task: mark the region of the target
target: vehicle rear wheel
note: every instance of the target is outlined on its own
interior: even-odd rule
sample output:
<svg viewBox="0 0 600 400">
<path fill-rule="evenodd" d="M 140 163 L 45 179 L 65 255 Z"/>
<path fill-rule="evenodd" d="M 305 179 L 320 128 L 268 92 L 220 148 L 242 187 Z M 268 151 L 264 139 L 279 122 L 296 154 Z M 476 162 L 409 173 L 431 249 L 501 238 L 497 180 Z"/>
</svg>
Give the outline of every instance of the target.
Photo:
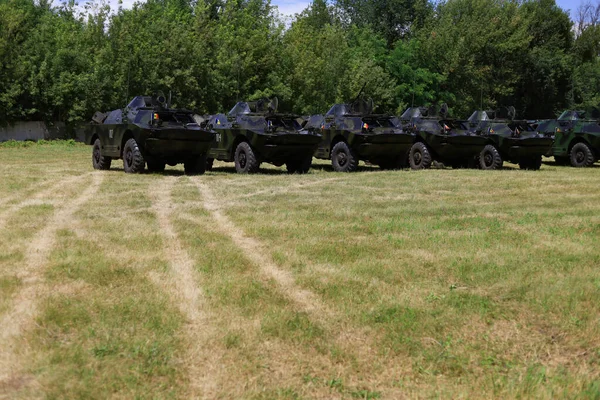
<svg viewBox="0 0 600 400">
<path fill-rule="evenodd" d="M 212 171 L 214 162 L 214 158 L 207 158 L 206 161 L 206 170 L 208 171 Z"/>
<path fill-rule="evenodd" d="M 260 164 L 255 154 L 250 145 L 246 142 L 241 142 L 236 148 L 234 158 L 236 171 L 239 173 L 254 173 L 258 172 Z"/>
<path fill-rule="evenodd" d="M 409 161 L 411 169 L 415 170 L 426 169 L 430 168 L 432 163 L 432 159 L 431 154 L 426 144 L 421 142 L 417 142 L 413 144 L 410 150 L 409 157 Z"/>
<path fill-rule="evenodd" d="M 94 169 L 103 170 L 109 170 L 111 165 L 112 159 L 111 157 L 102 156 L 101 151 L 101 144 L 100 139 L 96 139 L 93 146 L 93 152 L 92 156 L 93 166 Z"/>
<path fill-rule="evenodd" d="M 528 158 L 520 160 L 519 165 L 520 169 L 525 170 L 539 170 L 541 167 L 542 162 L 542 158 L 541 156 L 537 156 L 537 157 Z"/>
<path fill-rule="evenodd" d="M 480 165 L 481 169 L 488 170 L 494 170 L 501 169 L 503 164 L 502 158 L 495 146 L 491 145 L 486 145 L 481 152 L 479 157 Z"/>
<path fill-rule="evenodd" d="M 593 151 L 584 143 L 577 143 L 572 147 L 570 154 L 570 161 L 572 166 L 577 168 L 588 167 L 592 165 L 595 161 Z"/>
<path fill-rule="evenodd" d="M 347 143 L 343 142 L 338 142 L 333 148 L 331 152 L 331 157 L 333 169 L 338 172 L 352 172 L 357 170 L 359 161 L 358 157 L 354 151 L 349 147 Z"/>
<path fill-rule="evenodd" d="M 167 164 L 163 161 L 159 160 L 148 160 L 147 163 L 147 167 L 149 172 L 164 172 L 166 165 Z"/>
<path fill-rule="evenodd" d="M 143 156 L 135 139 L 132 138 L 127 140 L 123 148 L 123 157 L 124 171 L 127 173 L 143 173 L 145 166 L 145 160 Z"/>
<path fill-rule="evenodd" d="M 207 154 L 205 153 L 191 158 L 184 162 L 184 171 L 186 175 L 201 175 L 205 173 L 206 169 L 207 158 Z"/>
<path fill-rule="evenodd" d="M 292 174 L 296 173 L 301 174 L 305 174 L 309 171 L 312 164 L 312 154 L 309 156 L 307 156 L 302 159 L 296 159 L 286 162 L 286 166 L 288 173 Z"/>
</svg>

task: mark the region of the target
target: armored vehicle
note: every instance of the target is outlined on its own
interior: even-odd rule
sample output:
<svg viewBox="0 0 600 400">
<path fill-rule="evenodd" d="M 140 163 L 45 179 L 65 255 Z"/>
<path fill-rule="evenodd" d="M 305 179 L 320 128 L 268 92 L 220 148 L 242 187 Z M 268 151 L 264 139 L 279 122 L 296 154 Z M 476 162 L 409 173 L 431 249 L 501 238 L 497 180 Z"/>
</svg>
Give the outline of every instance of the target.
<svg viewBox="0 0 600 400">
<path fill-rule="evenodd" d="M 556 162 L 560 164 L 566 165 L 570 164 L 574 167 L 589 167 L 600 158 L 600 112 L 596 109 L 587 111 L 577 110 L 571 110 L 565 111 L 555 120 L 548 120 L 540 121 L 537 127 L 537 131 L 544 134 L 553 134 L 555 138 L 554 144 L 546 156 L 553 156 Z"/>
<path fill-rule="evenodd" d="M 409 162 L 412 169 L 425 169 L 430 167 L 433 161 L 437 161 L 454 168 L 469 167 L 475 167 L 476 158 L 487 143 L 487 138 L 469 131 L 463 122 L 447 118 L 448 110 L 447 104 L 443 104 L 439 110 L 434 106 L 428 107 L 412 107 L 407 109 L 400 118 L 406 131 L 413 131 L 416 135 L 416 140 L 409 152 Z"/>
<path fill-rule="evenodd" d="M 124 171 L 128 173 L 142 173 L 147 163 L 149 171 L 159 172 L 164 171 L 166 163 L 173 166 L 183 162 L 186 174 L 201 174 L 205 172 L 206 156 L 214 136 L 213 133 L 201 128 L 195 121 L 191 111 L 186 110 L 170 109 L 162 92 L 151 96 L 137 96 L 123 109 L 114 110 L 106 113 L 96 112 L 92 119 L 92 123 L 86 127 L 86 143 L 93 146 L 92 162 L 95 169 L 108 170 L 113 159 L 123 159 Z"/>
<path fill-rule="evenodd" d="M 321 138 L 320 134 L 303 129 L 297 115 L 277 113 L 278 102 L 276 98 L 269 100 L 265 99 L 254 102 L 238 102 L 227 115 L 219 114 L 209 117 L 206 126 L 216 132 L 215 138 L 209 153 L 207 165 L 211 169 L 214 159 L 228 162 L 235 161 L 235 167 L 238 173 L 254 173 L 258 171 L 261 162 L 268 162 L 278 166 L 285 164 L 289 173 L 306 173 L 310 168 L 314 151 Z"/>
<path fill-rule="evenodd" d="M 475 111 L 467 121 L 469 131 L 486 138 L 487 143 L 480 152 L 479 159 L 479 167 L 483 169 L 501 169 L 504 161 L 508 161 L 519 165 L 520 169 L 540 170 L 542 155 L 546 154 L 552 146 L 553 140 L 553 134 L 540 134 L 525 120 L 515 120 L 515 110 L 513 106 L 494 111 Z"/>
<path fill-rule="evenodd" d="M 359 159 L 378 165 L 383 169 L 405 168 L 407 161 L 407 154 L 414 141 L 414 133 L 404 132 L 399 120 L 392 116 L 372 113 L 373 107 L 372 100 L 357 99 L 349 104 L 336 104 L 324 115 L 315 115 L 311 116 L 305 126 L 308 130 L 322 132 L 322 140 L 315 153 L 315 157 L 322 159 L 331 159 L 334 170 L 340 172 L 350 172 L 357 170 Z"/>
</svg>

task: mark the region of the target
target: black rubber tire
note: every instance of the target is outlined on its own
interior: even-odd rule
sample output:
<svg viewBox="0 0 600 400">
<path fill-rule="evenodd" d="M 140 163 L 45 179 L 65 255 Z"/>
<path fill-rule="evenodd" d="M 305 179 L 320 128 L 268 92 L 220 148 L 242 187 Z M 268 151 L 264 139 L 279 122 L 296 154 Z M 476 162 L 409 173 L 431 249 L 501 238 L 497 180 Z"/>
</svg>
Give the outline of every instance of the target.
<svg viewBox="0 0 600 400">
<path fill-rule="evenodd" d="M 93 145 L 93 152 L 92 156 L 93 168 L 99 170 L 109 170 L 111 165 L 112 159 L 111 157 L 101 156 L 101 144 L 100 139 L 96 139 Z"/>
<path fill-rule="evenodd" d="M 161 173 L 159 172 L 164 172 L 166 165 L 167 164 L 163 161 L 159 160 L 148 160 L 147 163 L 147 168 L 149 172 L 156 172 Z"/>
<path fill-rule="evenodd" d="M 306 174 L 310 170 L 312 163 L 312 155 L 305 157 L 302 159 L 296 159 L 286 162 L 286 168 L 289 174 L 295 174 L 293 173 L 301 174 Z"/>
<path fill-rule="evenodd" d="M 480 168 L 484 170 L 494 170 L 501 169 L 503 164 L 502 158 L 499 152 L 494 145 L 486 145 L 481 152 L 479 158 Z"/>
<path fill-rule="evenodd" d="M 410 154 L 410 150 L 411 149 L 407 150 L 405 154 L 401 155 L 398 160 L 398 168 L 401 169 L 410 168 L 409 158 Z"/>
<path fill-rule="evenodd" d="M 555 164 L 558 165 L 565 166 L 570 165 L 570 158 L 567 156 L 554 156 Z"/>
<path fill-rule="evenodd" d="M 132 138 L 127 140 L 123 148 L 123 157 L 124 171 L 127 173 L 143 173 L 145 166 L 145 160 L 143 156 L 135 139 Z"/>
<path fill-rule="evenodd" d="M 212 171 L 214 162 L 214 158 L 208 158 L 207 156 L 206 163 L 206 170 L 208 171 Z"/>
<path fill-rule="evenodd" d="M 580 168 L 592 166 L 595 160 L 594 155 L 592 151 L 587 144 L 581 142 L 575 144 L 572 148 L 570 152 L 570 162 L 573 167 Z"/>
<path fill-rule="evenodd" d="M 519 165 L 520 169 L 525 170 L 539 170 L 541 167 L 542 163 L 542 159 L 541 155 L 536 157 L 528 158 L 520 160 Z"/>
<path fill-rule="evenodd" d="M 409 161 L 411 169 L 415 170 L 426 169 L 430 168 L 432 164 L 432 157 L 430 152 L 426 144 L 421 142 L 415 142 L 411 148 L 409 154 Z"/>
<path fill-rule="evenodd" d="M 191 158 L 184 162 L 184 171 L 186 175 L 201 175 L 205 173 L 207 164 L 207 155 L 206 153 L 198 155 Z"/>
<path fill-rule="evenodd" d="M 254 173 L 258 172 L 260 164 L 256 156 L 249 143 L 245 142 L 240 142 L 236 148 L 234 158 L 236 171 L 239 173 Z"/>
<path fill-rule="evenodd" d="M 331 152 L 331 157 L 333 169 L 338 172 L 353 172 L 357 170 L 359 161 L 358 157 L 354 151 L 344 142 L 338 142 L 333 148 Z"/>
</svg>

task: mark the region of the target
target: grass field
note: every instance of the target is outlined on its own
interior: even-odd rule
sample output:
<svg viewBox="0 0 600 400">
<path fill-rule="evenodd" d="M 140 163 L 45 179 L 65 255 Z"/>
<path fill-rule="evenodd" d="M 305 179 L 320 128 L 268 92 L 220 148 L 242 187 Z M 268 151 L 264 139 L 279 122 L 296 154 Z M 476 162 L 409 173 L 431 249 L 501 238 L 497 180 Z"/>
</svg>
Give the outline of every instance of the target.
<svg viewBox="0 0 600 400">
<path fill-rule="evenodd" d="M 327 162 L 314 162 L 311 174 L 289 176 L 280 168 L 265 165 L 261 174 L 249 176 L 236 175 L 231 164 L 219 164 L 205 176 L 187 177 L 179 166 L 160 174 L 128 175 L 116 161 L 111 171 L 101 172 L 91 169 L 91 147 L 65 142 L 24 147 L 0 147 L 0 398 L 245 398 L 254 399 L 345 398 L 349 399 L 446 398 L 600 398 L 600 167 L 578 170 L 546 163 L 539 172 L 523 171 L 509 164 L 503 171 L 453 170 L 383 171 L 367 166 L 352 174 L 332 173 Z"/>
</svg>

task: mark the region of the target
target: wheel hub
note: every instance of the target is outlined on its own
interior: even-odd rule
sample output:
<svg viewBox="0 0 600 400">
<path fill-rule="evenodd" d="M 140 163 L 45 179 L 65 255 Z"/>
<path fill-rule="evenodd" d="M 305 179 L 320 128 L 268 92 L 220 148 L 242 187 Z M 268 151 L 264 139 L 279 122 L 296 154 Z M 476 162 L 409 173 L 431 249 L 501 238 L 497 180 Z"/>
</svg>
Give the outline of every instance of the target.
<svg viewBox="0 0 600 400">
<path fill-rule="evenodd" d="M 346 165 L 347 161 L 347 157 L 345 153 L 341 152 L 337 154 L 337 160 L 339 165 L 342 166 Z"/>
<path fill-rule="evenodd" d="M 576 159 L 579 164 L 585 160 L 585 156 L 583 152 L 582 151 L 578 151 L 576 154 Z"/>
<path fill-rule="evenodd" d="M 131 166 L 133 161 L 133 152 L 129 149 L 127 149 L 126 152 L 124 159 L 124 160 L 127 164 L 127 166 Z"/>
<path fill-rule="evenodd" d="M 241 152 L 239 156 L 239 163 L 241 168 L 245 168 L 247 160 L 246 158 L 246 154 L 243 152 Z"/>
<path fill-rule="evenodd" d="M 486 166 L 491 166 L 492 164 L 493 159 L 491 154 L 487 153 L 486 153 L 484 157 L 484 161 Z"/>
<path fill-rule="evenodd" d="M 414 161 L 416 165 L 420 165 L 422 161 L 422 154 L 419 152 L 415 152 L 414 155 Z"/>
</svg>

